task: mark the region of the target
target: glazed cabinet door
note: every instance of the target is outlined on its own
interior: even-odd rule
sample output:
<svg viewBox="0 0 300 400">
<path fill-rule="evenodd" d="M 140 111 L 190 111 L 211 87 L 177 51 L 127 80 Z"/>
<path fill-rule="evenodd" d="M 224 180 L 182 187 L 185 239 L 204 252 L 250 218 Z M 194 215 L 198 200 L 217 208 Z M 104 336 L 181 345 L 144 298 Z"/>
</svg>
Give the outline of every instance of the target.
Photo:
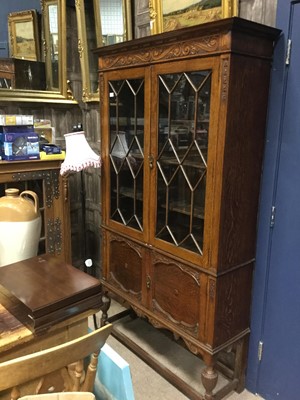
<svg viewBox="0 0 300 400">
<path fill-rule="evenodd" d="M 103 221 L 105 225 L 131 237 L 147 242 L 147 209 L 149 170 L 144 166 L 148 162 L 149 132 L 149 82 L 145 69 L 141 68 L 132 70 L 114 73 L 115 72 L 104 74 L 103 95 L 108 101 L 104 102 L 102 110 L 104 116 L 109 116 L 102 119 L 102 156 L 104 164 L 103 172 L 105 177 L 102 181 L 104 188 L 103 207 L 104 205 Z"/>
<path fill-rule="evenodd" d="M 195 60 L 191 63 L 180 62 L 158 65 L 153 68 L 152 81 L 153 93 L 151 131 L 151 156 L 154 167 L 151 176 L 152 182 L 151 187 L 156 188 L 150 199 L 151 242 L 155 247 L 204 266 L 208 261 L 209 243 L 209 236 L 212 220 L 212 199 L 214 182 L 212 172 L 214 168 L 215 159 L 214 155 L 216 144 L 216 119 L 218 104 L 218 65 L 212 58 L 203 60 Z"/>
</svg>

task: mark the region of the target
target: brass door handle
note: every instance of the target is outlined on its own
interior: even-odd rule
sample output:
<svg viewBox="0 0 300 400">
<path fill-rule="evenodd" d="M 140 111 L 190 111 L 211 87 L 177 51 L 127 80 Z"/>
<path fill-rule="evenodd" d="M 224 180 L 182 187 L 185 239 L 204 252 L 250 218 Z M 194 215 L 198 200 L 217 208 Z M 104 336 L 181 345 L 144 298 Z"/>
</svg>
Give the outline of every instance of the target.
<svg viewBox="0 0 300 400">
<path fill-rule="evenodd" d="M 147 275 L 146 281 L 146 285 L 147 289 L 150 289 L 151 287 L 151 279 L 149 275 Z"/>
<path fill-rule="evenodd" d="M 150 169 L 153 169 L 154 163 L 154 157 L 151 155 L 148 156 L 149 164 Z"/>
</svg>

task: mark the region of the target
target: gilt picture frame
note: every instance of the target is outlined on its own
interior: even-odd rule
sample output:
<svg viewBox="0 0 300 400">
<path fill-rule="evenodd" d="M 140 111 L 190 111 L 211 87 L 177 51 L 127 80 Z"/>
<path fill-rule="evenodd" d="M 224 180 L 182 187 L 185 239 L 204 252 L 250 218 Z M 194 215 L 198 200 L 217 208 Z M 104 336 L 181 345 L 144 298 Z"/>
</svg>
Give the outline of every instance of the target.
<svg viewBox="0 0 300 400">
<path fill-rule="evenodd" d="M 150 18 L 150 24 L 151 34 L 156 34 L 208 22 L 224 18 L 236 16 L 238 15 L 238 0 L 156 0 L 149 0 Z"/>
<path fill-rule="evenodd" d="M 36 10 L 26 10 L 24 11 L 13 12 L 8 15 L 8 25 L 9 41 L 10 57 L 34 61 L 40 61 L 40 47 L 37 12 Z"/>
</svg>

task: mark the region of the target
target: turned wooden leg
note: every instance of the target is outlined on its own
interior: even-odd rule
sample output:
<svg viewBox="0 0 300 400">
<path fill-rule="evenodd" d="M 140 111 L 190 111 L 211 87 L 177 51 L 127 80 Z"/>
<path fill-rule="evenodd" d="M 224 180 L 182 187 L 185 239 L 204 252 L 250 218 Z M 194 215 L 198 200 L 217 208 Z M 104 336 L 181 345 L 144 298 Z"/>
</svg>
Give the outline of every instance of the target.
<svg viewBox="0 0 300 400">
<path fill-rule="evenodd" d="M 214 368 L 214 363 L 210 362 L 202 371 L 201 376 L 202 383 L 205 389 L 205 393 L 204 398 L 206 400 L 213 400 L 214 398 L 213 391 L 216 386 L 218 379 L 218 375 L 215 369 Z"/>
<path fill-rule="evenodd" d="M 16 387 L 14 387 L 11 392 L 10 398 L 12 399 L 10 400 L 15 400 L 19 399 L 20 395 L 20 392 L 18 388 Z"/>
<path fill-rule="evenodd" d="M 101 319 L 100 326 L 104 326 L 107 322 L 108 316 L 108 311 L 110 307 L 111 303 L 111 301 L 110 297 L 109 297 L 107 292 L 104 292 L 102 296 L 102 305 L 100 309 L 101 309 L 102 313 Z"/>
</svg>

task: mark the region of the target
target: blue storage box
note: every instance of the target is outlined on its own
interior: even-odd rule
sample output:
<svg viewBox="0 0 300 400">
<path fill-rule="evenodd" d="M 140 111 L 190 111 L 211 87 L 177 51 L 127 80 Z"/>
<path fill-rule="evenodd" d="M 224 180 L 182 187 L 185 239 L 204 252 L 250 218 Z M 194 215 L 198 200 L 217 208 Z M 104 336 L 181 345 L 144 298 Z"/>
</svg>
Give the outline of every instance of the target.
<svg viewBox="0 0 300 400">
<path fill-rule="evenodd" d="M 12 132 L 10 133 L 0 133 L 1 138 L 0 140 L 3 144 L 3 150 L 2 159 L 9 161 L 20 160 L 35 160 L 40 159 L 39 146 L 39 138 L 37 134 L 33 132 Z"/>
</svg>

